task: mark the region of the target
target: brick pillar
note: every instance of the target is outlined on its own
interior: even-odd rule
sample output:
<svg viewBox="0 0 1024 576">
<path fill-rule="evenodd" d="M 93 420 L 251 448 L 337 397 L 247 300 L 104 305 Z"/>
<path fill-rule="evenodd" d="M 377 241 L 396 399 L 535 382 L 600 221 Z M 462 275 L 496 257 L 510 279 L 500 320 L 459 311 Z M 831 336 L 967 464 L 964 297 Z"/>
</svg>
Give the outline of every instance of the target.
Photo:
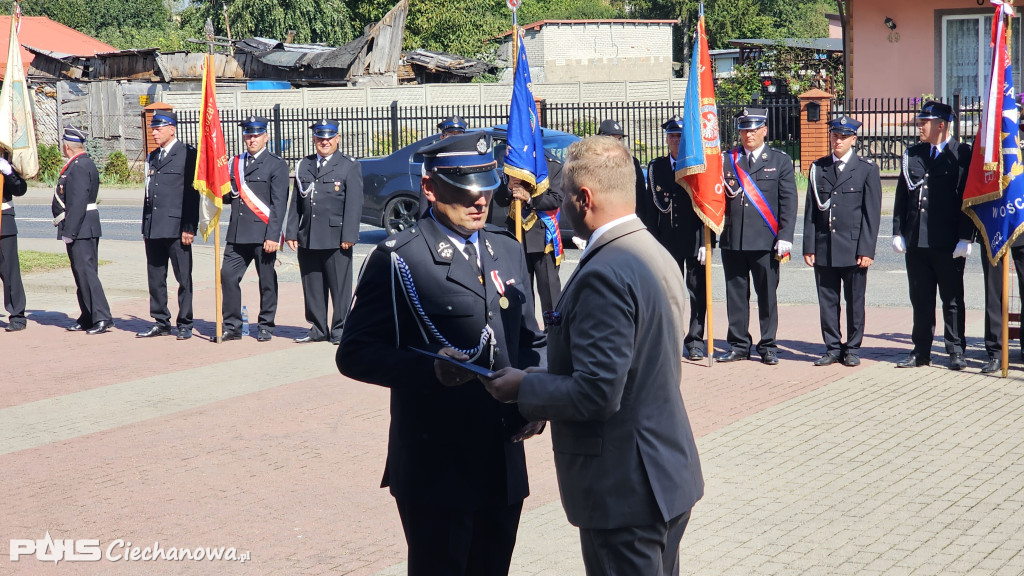
<svg viewBox="0 0 1024 576">
<path fill-rule="evenodd" d="M 832 95 L 819 89 L 813 89 L 798 96 L 801 102 L 800 125 L 800 159 L 800 171 L 807 175 L 812 162 L 828 154 L 830 150 L 830 145 L 827 124 L 830 118 Z M 813 109 L 816 105 L 818 109 L 818 120 L 809 120 L 808 108 Z"/>
<path fill-rule="evenodd" d="M 142 139 L 144 143 L 145 154 L 149 154 L 153 150 L 157 148 L 157 144 L 153 141 L 149 125 L 152 117 L 156 111 L 161 110 L 171 111 L 174 108 L 168 104 L 161 102 L 158 102 L 145 106 L 141 114 L 142 124 Z"/>
</svg>

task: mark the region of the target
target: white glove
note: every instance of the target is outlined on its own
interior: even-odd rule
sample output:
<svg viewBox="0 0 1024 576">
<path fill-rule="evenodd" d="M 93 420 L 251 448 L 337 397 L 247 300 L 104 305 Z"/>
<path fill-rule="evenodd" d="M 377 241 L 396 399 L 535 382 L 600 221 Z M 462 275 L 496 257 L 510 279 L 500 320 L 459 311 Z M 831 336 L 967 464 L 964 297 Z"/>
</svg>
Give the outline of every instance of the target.
<svg viewBox="0 0 1024 576">
<path fill-rule="evenodd" d="M 956 246 L 953 252 L 953 258 L 965 258 L 971 255 L 972 248 L 972 244 L 969 242 L 964 240 L 960 240 Z"/>
<path fill-rule="evenodd" d="M 906 253 L 906 247 L 904 239 L 902 236 L 897 235 L 892 238 L 892 245 L 895 252 L 900 253 Z"/>
<path fill-rule="evenodd" d="M 706 259 L 706 247 L 702 246 L 699 248 L 697 257 L 698 261 L 702 266 L 705 265 Z"/>
<path fill-rule="evenodd" d="M 776 245 L 776 252 L 778 256 L 782 256 L 790 252 L 792 248 L 792 243 L 787 241 L 779 240 Z"/>
<path fill-rule="evenodd" d="M 62 239 L 65 244 L 70 244 L 74 241 L 73 239 L 69 237 L 63 236 Z"/>
<path fill-rule="evenodd" d="M 11 175 L 13 170 L 11 165 L 5 158 L 0 158 L 0 171 L 5 175 Z"/>
<path fill-rule="evenodd" d="M 577 236 L 573 236 L 571 239 L 574 245 L 580 250 L 585 250 L 587 245 L 588 241 L 581 238 Z"/>
</svg>

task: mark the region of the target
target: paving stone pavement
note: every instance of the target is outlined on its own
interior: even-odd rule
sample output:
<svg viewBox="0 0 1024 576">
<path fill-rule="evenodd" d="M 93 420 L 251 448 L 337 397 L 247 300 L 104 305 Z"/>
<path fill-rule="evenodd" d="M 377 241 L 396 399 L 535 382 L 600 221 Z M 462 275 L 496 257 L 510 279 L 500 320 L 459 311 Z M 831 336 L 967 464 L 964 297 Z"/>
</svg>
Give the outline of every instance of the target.
<svg viewBox="0 0 1024 576">
<path fill-rule="evenodd" d="M 114 333 L 91 337 L 62 330 L 76 306 L 68 270 L 28 275 L 30 329 L 13 335 L 0 332 L 0 353 L 7 367 L 0 382 L 0 544 L 15 539 L 98 539 L 104 551 L 121 540 L 143 548 L 230 546 L 251 554 L 250 562 L 172 561 L 43 562 L 29 555 L 14 563 L 0 554 L 0 574 L 347 574 L 359 576 L 404 574 L 404 541 L 392 498 L 379 487 L 389 421 L 387 390 L 345 379 L 335 372 L 331 344 L 294 345 L 288 339 L 305 332 L 300 291 L 291 254 L 283 255 L 278 326 L 272 342 L 241 341 L 212 346 L 207 340 L 135 339 L 132 332 L 149 325 L 141 244 L 101 241 L 102 276 L 118 324 Z M 810 366 L 821 352 L 815 307 L 786 306 L 780 320 L 781 365 L 769 369 L 752 360 L 713 367 L 685 361 L 681 388 L 698 440 L 707 488 L 682 543 L 682 574 L 1024 574 L 1024 370 L 1015 362 L 1008 380 L 978 374 L 982 353 L 974 339 L 968 371 L 946 371 L 941 354 L 931 367 L 897 371 L 892 363 L 909 350 L 909 309 L 871 308 L 861 368 Z M 577 531 L 567 524 L 558 497 L 548 435 L 527 442 L 532 494 L 526 501 L 512 573 L 518 575 L 583 575 Z M 212 249 L 196 249 L 197 328 L 206 336 L 211 332 Z M 250 270 L 242 295 L 250 310 L 259 307 L 254 274 Z M 23 248 L 63 251 L 58 241 L 23 241 Z M 969 314 L 968 333 L 980 334 L 981 316 Z M 716 323 L 724 334 L 724 307 L 715 303 Z"/>
</svg>

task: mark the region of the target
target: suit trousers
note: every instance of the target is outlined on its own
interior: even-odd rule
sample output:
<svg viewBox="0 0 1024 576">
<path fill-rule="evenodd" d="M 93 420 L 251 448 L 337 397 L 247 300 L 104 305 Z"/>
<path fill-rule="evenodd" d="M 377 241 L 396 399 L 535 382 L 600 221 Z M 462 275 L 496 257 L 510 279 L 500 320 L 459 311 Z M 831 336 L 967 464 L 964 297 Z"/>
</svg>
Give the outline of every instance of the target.
<svg viewBox="0 0 1024 576">
<path fill-rule="evenodd" d="M 8 313 L 8 323 L 12 325 L 25 325 L 27 321 L 25 316 L 26 298 L 19 263 L 17 234 L 0 238 L 0 280 L 3 284 L 4 306 Z"/>
<path fill-rule="evenodd" d="M 554 253 L 535 252 L 537 253 L 526 253 L 527 265 L 531 280 L 531 286 L 536 286 L 536 292 L 540 299 L 542 312 L 553 310 L 561 291 L 561 285 L 558 273 L 559 267 L 555 262 L 555 257 Z"/>
<path fill-rule="evenodd" d="M 178 329 L 193 329 L 193 297 L 192 268 L 193 260 L 191 246 L 182 245 L 180 238 L 144 239 L 147 262 L 147 271 L 150 299 L 150 314 L 158 324 L 164 327 L 170 327 L 170 313 L 168 308 L 167 285 L 168 261 L 178 283 L 178 313 L 176 321 Z"/>
<path fill-rule="evenodd" d="M 580 533 L 582 553 L 587 576 L 618 576 L 637 575 L 660 576 L 679 576 L 679 546 L 692 512 L 688 511 L 665 522 L 642 526 L 598 530 L 581 528 Z"/>
<path fill-rule="evenodd" d="M 990 263 L 983 249 L 981 256 L 982 267 L 985 285 L 985 304 L 984 337 L 985 349 L 990 359 L 997 359 L 1001 357 L 1002 326 L 1001 300 L 1002 296 L 1002 266 L 1000 262 L 995 268 Z M 1024 247 L 1017 247 L 1010 250 L 1017 277 L 1018 289 L 1017 295 L 1024 295 Z M 1020 348 L 1022 357 L 1024 357 L 1024 330 L 1020 330 Z M 1021 314 L 1024 319 L 1024 299 L 1022 299 Z M 1010 282 L 1014 281 L 1011 276 Z M 1014 312 L 1011 308 L 1010 313 Z"/>
<path fill-rule="evenodd" d="M 408 576 L 499 576 L 508 574 L 522 509 L 522 501 L 512 505 L 474 509 L 441 507 L 425 502 L 399 500 L 397 504 L 408 546 Z"/>
<path fill-rule="evenodd" d="M 299 265 L 305 305 L 305 318 L 310 323 L 309 336 L 317 339 L 330 338 L 337 339 L 341 337 L 342 329 L 350 307 L 352 298 L 352 247 L 346 250 L 339 248 L 326 250 L 306 249 L 299 247 L 297 257 Z M 330 325 L 327 324 L 328 297 L 330 297 L 333 313 Z"/>
<path fill-rule="evenodd" d="M 848 351 L 859 351 L 864 336 L 866 283 L 867 269 L 856 266 L 842 267 L 814 266 L 822 336 L 827 353 L 838 356 Z M 847 342 L 843 345 L 840 324 L 841 309 L 840 292 L 845 300 L 847 323 Z"/>
<path fill-rule="evenodd" d="M 777 347 L 776 338 L 778 323 L 777 289 L 779 281 L 779 264 L 770 251 L 743 251 L 722 249 L 722 260 L 725 278 L 729 326 L 727 339 L 733 351 L 744 354 L 749 354 L 752 341 L 749 331 L 749 304 L 751 281 L 757 296 L 760 330 L 760 339 L 757 345 L 757 352 L 762 355 L 770 350 L 774 351 Z"/>
<path fill-rule="evenodd" d="M 76 285 L 76 293 L 80 309 L 80 315 L 77 321 L 78 325 L 88 328 L 101 321 L 112 321 L 112 314 L 98 275 L 98 246 L 99 238 L 76 239 L 65 245 Z"/>
<path fill-rule="evenodd" d="M 263 249 L 263 244 L 247 244 L 227 243 L 225 248 L 221 279 L 223 295 L 223 322 L 225 332 L 240 333 L 242 321 L 241 315 L 242 301 L 240 284 L 250 264 L 255 261 L 255 266 L 259 282 L 260 296 L 260 309 L 258 321 L 258 327 L 273 332 L 278 301 L 278 280 L 275 267 L 277 252 L 267 254 Z"/>
<path fill-rule="evenodd" d="M 705 266 L 700 264 L 697 256 L 676 259 L 677 263 L 684 274 L 684 282 L 688 294 L 690 307 L 690 315 L 688 331 L 684 338 L 684 351 L 688 352 L 693 349 L 705 350 L 704 338 L 707 306 L 706 289 L 707 284 Z"/>
<path fill-rule="evenodd" d="M 948 354 L 964 353 L 965 315 L 964 286 L 963 280 L 966 258 L 952 258 L 952 250 L 925 248 L 909 248 L 905 255 L 910 297 L 913 313 L 912 341 L 914 346 L 913 351 L 924 357 L 930 357 L 935 330 L 935 303 L 937 289 L 942 305 L 945 349 Z"/>
</svg>

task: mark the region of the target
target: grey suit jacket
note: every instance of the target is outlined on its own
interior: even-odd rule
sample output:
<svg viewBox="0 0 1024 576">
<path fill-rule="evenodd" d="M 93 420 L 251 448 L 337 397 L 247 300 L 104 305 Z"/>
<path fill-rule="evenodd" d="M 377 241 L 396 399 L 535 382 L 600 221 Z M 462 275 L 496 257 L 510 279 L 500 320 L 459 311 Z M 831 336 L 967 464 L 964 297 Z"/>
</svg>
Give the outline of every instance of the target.
<svg viewBox="0 0 1024 576">
<path fill-rule="evenodd" d="M 548 319 L 548 374 L 527 374 L 519 390 L 519 410 L 528 420 L 551 420 L 553 450 L 561 497 L 569 521 L 582 529 L 606 529 L 645 525 L 670 519 L 691 509 L 703 494 L 703 479 L 693 436 L 680 392 L 682 341 L 687 323 L 683 308 L 687 298 L 680 270 L 671 256 L 645 228 L 638 218 L 613 227 L 588 248 L 555 307 L 561 321 Z"/>
</svg>

